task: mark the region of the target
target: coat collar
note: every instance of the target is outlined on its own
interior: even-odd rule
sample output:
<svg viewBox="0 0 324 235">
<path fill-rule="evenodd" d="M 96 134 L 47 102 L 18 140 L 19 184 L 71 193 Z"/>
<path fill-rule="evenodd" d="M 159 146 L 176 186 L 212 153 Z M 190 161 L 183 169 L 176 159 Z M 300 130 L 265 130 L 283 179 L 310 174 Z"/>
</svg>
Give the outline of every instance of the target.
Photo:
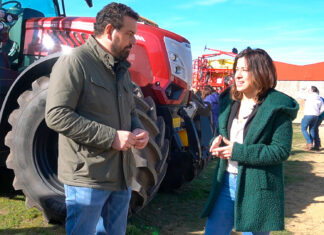
<svg viewBox="0 0 324 235">
<path fill-rule="evenodd" d="M 232 106 L 234 102 L 230 97 L 230 88 L 227 88 L 226 90 L 221 93 L 219 103 L 219 115 L 218 119 L 219 125 L 219 134 L 227 138 L 228 138 L 227 128 L 227 124 Z"/>
<path fill-rule="evenodd" d="M 251 124 L 250 129 L 247 134 L 246 141 L 253 143 L 260 136 L 264 129 L 270 121 L 271 118 L 275 115 L 286 115 L 292 122 L 296 118 L 299 108 L 297 101 L 285 94 L 274 89 L 270 89 L 263 103 L 259 107 L 259 109 L 254 119 Z"/>
<path fill-rule="evenodd" d="M 280 112 L 289 116 L 292 120 L 296 117 L 299 107 L 298 103 L 292 98 L 284 94 L 273 89 L 270 89 L 263 103 L 259 105 L 258 110 L 254 117 L 244 140 L 252 143 L 258 138 L 275 112 Z M 231 108 L 234 103 L 230 96 L 230 87 L 221 94 L 220 103 L 219 126 L 219 134 L 228 138 L 227 127 L 227 123 L 229 119 Z"/>
<path fill-rule="evenodd" d="M 95 57 L 96 57 L 101 61 L 102 61 L 105 66 L 109 69 L 113 71 L 113 66 L 114 68 L 115 63 L 118 63 L 118 67 L 115 71 L 119 70 L 120 69 L 125 69 L 127 70 L 130 66 L 131 64 L 126 60 L 118 62 L 115 59 L 110 53 L 103 49 L 101 45 L 98 42 L 93 35 L 90 35 L 86 43 L 92 51 L 93 52 Z"/>
</svg>

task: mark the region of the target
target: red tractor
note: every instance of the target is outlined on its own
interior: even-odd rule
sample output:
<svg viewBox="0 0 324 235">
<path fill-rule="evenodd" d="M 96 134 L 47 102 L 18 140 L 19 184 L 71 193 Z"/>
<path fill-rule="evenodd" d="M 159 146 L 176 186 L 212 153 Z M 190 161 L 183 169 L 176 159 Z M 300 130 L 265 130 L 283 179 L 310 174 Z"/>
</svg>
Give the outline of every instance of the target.
<svg viewBox="0 0 324 235">
<path fill-rule="evenodd" d="M 209 48 L 205 47 L 205 51 L 207 49 L 215 52 L 208 54 L 204 54 L 196 59 L 193 64 L 193 89 L 198 90 L 202 90 L 204 86 L 208 84 L 212 86 L 216 91 L 220 93 L 227 87 L 232 84 L 233 76 L 233 72 L 232 72 L 234 60 L 232 58 L 236 56 L 237 52 L 236 48 L 233 48 L 232 52 L 227 52 L 219 50 Z M 229 57 L 225 58 L 219 59 L 219 56 L 223 56 L 221 55 Z"/>
<path fill-rule="evenodd" d="M 0 139 L 1 167 L 12 169 L 14 174 L 13 186 L 17 190 L 22 190 L 26 197 L 27 207 L 37 207 L 48 221 L 65 221 L 65 199 L 63 186 L 57 177 L 58 135 L 47 127 L 44 120 L 45 105 L 50 73 L 55 62 L 62 53 L 67 53 L 75 47 L 82 45 L 93 32 L 94 17 L 67 17 L 65 13 L 64 0 L 43 0 L 41 4 L 39 0 L 27 0 L 0 2 L 0 108 Z M 137 172 L 134 178 L 130 212 L 134 213 L 146 205 L 154 196 L 160 188 L 167 191 L 180 187 L 184 182 L 192 180 L 204 167 L 209 159 L 208 144 L 212 134 L 209 113 L 204 109 L 204 105 L 193 99 L 194 95 L 190 92 L 192 81 L 192 66 L 191 47 L 189 41 L 179 35 L 162 29 L 153 24 L 147 25 L 148 20 L 143 19 L 138 24 L 137 42 L 128 58 L 132 65 L 130 70 L 134 84 L 134 94 L 140 119 L 150 134 L 149 144 L 145 149 L 134 152 Z M 86 0 L 87 6 L 92 7 L 92 0 Z"/>
</svg>

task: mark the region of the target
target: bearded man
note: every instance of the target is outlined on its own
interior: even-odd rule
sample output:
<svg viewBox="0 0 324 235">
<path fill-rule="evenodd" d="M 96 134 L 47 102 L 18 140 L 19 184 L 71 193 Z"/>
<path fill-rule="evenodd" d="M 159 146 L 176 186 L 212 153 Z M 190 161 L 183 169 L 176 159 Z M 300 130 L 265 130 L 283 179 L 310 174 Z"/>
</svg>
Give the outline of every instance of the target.
<svg viewBox="0 0 324 235">
<path fill-rule="evenodd" d="M 135 110 L 130 74 L 128 70 L 130 63 L 126 60 L 132 47 L 136 42 L 135 36 L 137 29 L 138 14 L 126 5 L 117 3 L 110 3 L 98 12 L 94 26 L 94 36 L 90 36 L 85 44 L 72 50 L 70 54 L 61 56 L 53 68 L 50 78 L 45 117 L 48 127 L 59 133 L 58 177 L 64 184 L 67 211 L 66 224 L 66 234 L 125 234 L 127 222 L 127 216 L 131 194 L 131 180 L 135 163 L 132 155 L 131 148 L 141 149 L 146 146 L 149 138 L 148 132 L 143 129 Z"/>
</svg>

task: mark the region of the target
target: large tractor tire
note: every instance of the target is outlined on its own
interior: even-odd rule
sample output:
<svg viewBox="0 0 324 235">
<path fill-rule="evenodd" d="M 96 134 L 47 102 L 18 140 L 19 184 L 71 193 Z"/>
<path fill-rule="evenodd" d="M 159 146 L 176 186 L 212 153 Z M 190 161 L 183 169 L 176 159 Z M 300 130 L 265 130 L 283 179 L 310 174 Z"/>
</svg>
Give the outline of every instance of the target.
<svg viewBox="0 0 324 235">
<path fill-rule="evenodd" d="M 57 169 L 58 141 L 56 133 L 47 128 L 44 118 L 47 90 L 49 82 L 49 77 L 42 77 L 32 83 L 32 90 L 25 91 L 18 99 L 19 108 L 13 111 L 10 115 L 8 120 L 12 127 L 12 130 L 7 135 L 5 139 L 5 143 L 10 149 L 10 153 L 6 161 L 7 167 L 14 170 L 15 177 L 13 185 L 16 190 L 22 190 L 26 197 L 26 207 L 36 207 L 43 213 L 45 221 L 54 221 L 63 222 L 66 214 L 65 206 L 64 189 L 57 177 Z"/>
<path fill-rule="evenodd" d="M 132 191 L 132 197 L 130 205 L 131 213 L 137 212 L 147 204 L 155 196 L 166 173 L 168 166 L 166 162 L 169 151 L 169 141 L 165 137 L 165 123 L 162 117 L 156 115 L 156 108 L 153 99 L 149 97 L 144 98 L 141 92 L 134 96 L 138 115 L 144 127 L 150 133 L 150 138 L 147 147 L 142 150 L 133 149 L 133 152 L 136 163 L 136 176 L 133 180 Z"/>
<path fill-rule="evenodd" d="M 38 208 L 43 214 L 45 220 L 49 222 L 59 222 L 64 223 L 66 214 L 64 189 L 62 184 L 57 177 L 58 135 L 47 127 L 45 121 L 45 108 L 47 92 L 49 81 L 49 77 L 41 77 L 32 83 L 32 89 L 24 92 L 18 99 L 19 108 L 15 110 L 10 114 L 9 119 L 12 129 L 7 135 L 5 139 L 5 143 L 11 150 L 6 162 L 8 168 L 13 169 L 15 176 L 13 185 L 16 190 L 22 190 L 26 197 L 26 204 L 29 208 L 34 207 Z M 156 116 L 156 112 L 154 102 L 149 98 L 145 98 L 135 95 L 139 116 L 143 123 L 144 128 L 148 130 L 150 134 L 150 138 L 148 146 L 142 150 L 134 150 L 136 165 L 136 177 L 134 177 L 132 188 L 133 188 L 130 211 L 132 213 L 137 211 L 142 208 L 154 197 L 165 174 L 167 166 L 166 161 L 168 153 L 168 142 L 164 137 L 164 122 L 161 118 Z"/>
</svg>

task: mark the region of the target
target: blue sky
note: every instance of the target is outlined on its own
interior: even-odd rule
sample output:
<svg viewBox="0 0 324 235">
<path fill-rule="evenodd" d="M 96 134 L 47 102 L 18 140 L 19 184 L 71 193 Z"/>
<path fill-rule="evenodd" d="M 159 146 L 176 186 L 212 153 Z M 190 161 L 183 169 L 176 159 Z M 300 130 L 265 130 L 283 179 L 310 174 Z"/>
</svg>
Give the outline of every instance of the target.
<svg viewBox="0 0 324 235">
<path fill-rule="evenodd" d="M 324 1 L 320 0 L 312 0 L 308 1 L 296 0 L 202 0 L 165 0 L 161 1 L 153 0 L 126 0 L 122 1 L 117 1 L 125 4 L 131 7 L 141 15 L 154 21 L 162 28 L 172 31 L 185 37 L 191 42 L 193 59 L 209 51 L 204 51 L 205 45 L 210 48 L 228 51 L 235 47 L 240 51 L 248 46 L 255 48 L 261 48 L 266 50 L 274 60 L 288 63 L 301 65 L 315 63 L 324 61 Z M 69 15 L 88 16 L 95 16 L 97 12 L 106 4 L 111 1 L 97 0 L 93 0 L 93 9 L 88 9 L 84 1 L 82 0 L 76 6 L 75 1 L 67 1 L 66 11 Z M 71 7 L 67 4 L 73 4 Z"/>
</svg>

